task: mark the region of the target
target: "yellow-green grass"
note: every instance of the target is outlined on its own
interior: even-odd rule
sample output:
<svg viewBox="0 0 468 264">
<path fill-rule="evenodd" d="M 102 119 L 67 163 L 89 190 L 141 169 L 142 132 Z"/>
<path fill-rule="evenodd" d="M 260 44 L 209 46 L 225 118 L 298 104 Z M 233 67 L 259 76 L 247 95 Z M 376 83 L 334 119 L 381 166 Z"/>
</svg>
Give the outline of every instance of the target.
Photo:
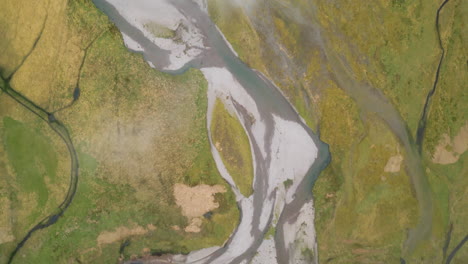
<svg viewBox="0 0 468 264">
<path fill-rule="evenodd" d="M 239 214 L 234 195 L 217 170 L 211 154 L 206 127 L 207 84 L 200 71 L 192 69 L 182 75 L 172 76 L 152 70 L 140 55 L 131 53 L 125 48 L 119 32 L 89 0 L 71 1 L 52 0 L 49 6 L 42 2 L 41 7 L 49 13 L 44 33 L 36 48 L 10 84 L 13 88 L 23 92 L 33 101 L 50 110 L 62 106 L 71 100 L 74 87 L 80 75 L 81 97 L 73 106 L 55 114 L 67 127 L 79 154 L 80 176 L 75 199 L 60 220 L 49 228 L 35 233 L 18 254 L 15 263 L 66 263 L 80 261 L 84 263 L 111 263 L 117 260 L 121 243 L 128 238 L 132 241 L 124 252 L 126 257 L 143 254 L 143 248 L 148 248 L 153 252 L 187 253 L 194 250 L 223 244 L 238 224 Z M 193 234 L 171 229 L 174 224 L 184 228 L 188 222 L 175 202 L 172 192 L 174 183 L 224 185 L 229 192 L 215 195 L 220 207 L 212 212 L 212 218 L 203 220 L 201 233 Z M 43 211 L 45 215 L 56 207 L 68 188 L 69 170 L 64 164 L 69 164 L 69 157 L 65 147 L 48 128 L 47 123 L 33 119 L 31 114 L 4 94 L 0 94 L 0 117 L 3 126 L 3 117 L 21 120 L 31 133 L 55 139 L 53 145 L 59 165 L 60 189 L 46 185 L 50 202 Z M 110 232 L 121 226 L 131 228 L 137 225 L 145 228 L 150 224 L 157 228 L 139 236 L 123 237 L 109 244 L 98 245 L 97 238 L 102 232 Z M 27 196 L 26 192 L 19 188 L 15 189 L 1 188 L 2 202 L 13 204 L 13 196 Z M 10 212 L 17 214 L 17 223 L 25 223 L 26 211 L 32 207 L 23 202 L 23 208 L 11 206 Z M 15 242 L 0 245 L 0 263 L 12 252 Z M 32 23 L 41 17 L 28 16 L 32 21 L 25 23 L 12 19 L 7 25 L 8 29 Z M 31 223 L 23 224 L 14 235 L 17 241 L 38 219 L 33 219 Z M 0 151 L 0 171 L 11 167 L 11 162 Z M 13 56 L 15 46 L 11 45 L 2 55 Z M 1 69 L 13 69 L 15 62 L 3 65 Z M 81 73 L 79 67 L 89 46 Z M 8 169 L 11 178 L 17 177 L 13 169 Z M 41 132 L 36 133 L 36 127 L 41 127 Z M 16 148 L 24 154 L 24 148 Z"/>
<path fill-rule="evenodd" d="M 152 22 L 150 22 L 144 25 L 144 27 L 154 36 L 160 38 L 173 38 L 176 36 L 175 31 L 170 29 L 166 27 L 164 27 Z"/>
<path fill-rule="evenodd" d="M 432 86 L 440 53 L 437 42 L 435 27 L 435 16 L 439 3 L 435 2 L 407 1 L 389 1 L 368 2 L 361 4 L 349 1 L 341 1 L 334 5 L 326 5 L 318 2 L 318 19 L 324 30 L 329 41 L 327 48 L 345 58 L 356 79 L 362 81 L 369 82 L 374 87 L 383 91 L 399 111 L 409 127 L 411 134 L 415 134 L 426 96 Z"/>
<path fill-rule="evenodd" d="M 264 238 L 267 239 L 273 239 L 276 233 L 276 228 L 272 226 L 270 226 L 270 227 L 266 233 L 265 232 Z"/>
<path fill-rule="evenodd" d="M 39 131 L 35 131 L 27 127 L 22 123 L 9 117 L 3 117 L 3 123 L 5 142 L 4 146 L 10 163 L 14 170 L 18 183 L 25 192 L 35 192 L 38 197 L 38 208 L 43 207 L 48 198 L 48 193 L 44 178 L 48 177 L 50 181 L 54 181 L 56 177 L 57 161 L 57 156 L 54 150 L 48 141 Z"/>
<path fill-rule="evenodd" d="M 213 141 L 220 154 L 224 164 L 242 194 L 247 197 L 251 195 L 253 191 L 252 182 L 253 184 L 253 163 L 249 140 L 243 128 L 238 119 L 225 108 L 223 102 L 219 99 L 217 99 L 214 107 L 211 128 L 211 133 Z"/>
<path fill-rule="evenodd" d="M 402 163 L 400 173 L 385 173 L 383 169 L 390 157 L 398 153 L 399 144 L 393 137 L 381 121 L 371 115 L 366 118 L 363 124 L 360 118 L 360 112 L 355 102 L 332 82 L 330 82 L 319 103 L 322 114 L 320 121 L 321 136 L 324 141 L 330 144 L 330 151 L 333 158 L 331 163 L 318 179 L 314 188 L 315 205 L 317 212 L 316 227 L 319 244 L 319 256 L 322 261 L 333 258 L 336 263 L 344 263 L 366 261 L 385 261 L 391 259 L 398 260 L 400 255 L 400 247 L 406 236 L 405 229 L 411 227 L 417 218 L 417 204 L 412 195 L 408 180 Z M 346 137 L 335 131 L 348 131 Z"/>
<path fill-rule="evenodd" d="M 424 148 L 426 156 L 431 159 L 435 149 L 440 139 L 442 134 L 446 134 L 453 138 L 458 133 L 460 128 L 468 122 L 468 93 L 466 87 L 468 80 L 466 58 L 467 56 L 466 47 L 468 32 L 466 26 L 468 14 L 468 4 L 464 1 L 450 1 L 444 8 L 440 18 L 442 41 L 446 51 L 444 60 L 441 69 L 438 87 L 434 95 L 430 106 L 424 143 Z"/>
<path fill-rule="evenodd" d="M 264 64 L 262 61 L 260 41 L 259 37 L 253 27 L 249 18 L 246 14 L 246 10 L 239 6 L 234 1 L 212 0 L 208 0 L 208 10 L 211 18 L 220 29 L 239 56 L 241 60 L 253 68 L 265 72 Z"/>
<path fill-rule="evenodd" d="M 414 135 L 427 93 L 432 86 L 440 53 L 438 48 L 434 23 L 438 3 L 424 3 L 415 1 L 395 2 L 393 6 L 377 5 L 355 5 L 355 3 L 342 1 L 339 6 L 321 6 L 319 21 L 324 27 L 331 42 L 327 47 L 346 58 L 350 70 L 358 80 L 371 83 L 375 88 L 382 90 L 400 112 L 411 132 Z M 454 134 L 466 121 L 466 108 L 462 104 L 464 97 L 461 84 L 466 78 L 466 72 L 457 65 L 465 65 L 462 61 L 463 53 L 460 44 L 455 44 L 451 48 L 451 56 L 446 57 L 444 63 L 448 67 L 453 67 L 446 79 L 441 71 L 441 78 L 449 81 L 439 83 L 435 98 L 439 94 L 442 98 L 435 108 L 440 121 L 429 124 L 426 132 L 428 142 L 425 142 L 430 150 L 435 145 L 442 133 Z M 432 176 L 430 177 L 434 202 L 433 229 L 430 239 L 424 241 L 408 261 L 416 261 L 422 257 L 438 262 L 442 256 L 435 251 L 442 246 L 447 226 L 447 213 L 448 199 L 447 188 Z M 459 11 L 459 17 L 453 16 L 455 10 L 464 10 L 454 6 L 461 5 L 459 1 L 451 1 L 442 12 L 441 21 L 442 43 L 447 48 L 447 36 L 452 36 L 452 43 L 463 43 L 455 25 L 451 30 L 451 24 L 463 23 L 460 14 L 464 11 Z M 343 44 L 343 36 L 329 34 L 334 30 L 345 35 L 352 45 Z M 380 20 L 373 16 L 392 16 L 375 23 Z M 343 12 L 343 10 L 355 10 L 352 12 Z M 452 212 L 455 217 L 460 212 Z"/>
<path fill-rule="evenodd" d="M 0 42 L 0 50 L 2 50 L 0 57 L 0 73 L 5 77 L 13 71 L 15 65 L 19 64 L 24 55 L 28 52 L 32 44 L 31 44 L 41 30 L 44 19 L 46 15 L 45 1 L 36 1 L 33 3 L 28 3 L 28 1 L 13 1 L 1 0 L 0 4 L 2 8 L 0 11 L 0 25 L 2 25 L 0 31 L 3 41 Z M 16 24 L 12 24 L 11 21 L 17 21 L 22 21 L 22 25 Z M 21 12 L 18 12 L 18 6 L 22 6 Z M 29 18 L 33 16 L 37 18 L 33 20 Z M 21 38 L 15 37 L 19 35 L 23 36 Z"/>
<path fill-rule="evenodd" d="M 413 197 L 408 177 L 404 171 L 404 163 L 397 173 L 384 172 L 384 167 L 390 157 L 398 153 L 398 143 L 381 122 L 370 115 L 367 123 L 367 134 L 356 138 L 349 148 L 349 154 L 341 156 L 338 152 L 331 151 L 340 161 L 332 163 L 319 178 L 314 189 L 315 203 L 317 212 L 316 225 L 319 244 L 319 256 L 322 261 L 333 258 L 336 263 L 390 262 L 398 261 L 401 255 L 401 244 L 406 238 L 406 230 L 414 226 L 417 219 L 417 200 Z"/>
</svg>

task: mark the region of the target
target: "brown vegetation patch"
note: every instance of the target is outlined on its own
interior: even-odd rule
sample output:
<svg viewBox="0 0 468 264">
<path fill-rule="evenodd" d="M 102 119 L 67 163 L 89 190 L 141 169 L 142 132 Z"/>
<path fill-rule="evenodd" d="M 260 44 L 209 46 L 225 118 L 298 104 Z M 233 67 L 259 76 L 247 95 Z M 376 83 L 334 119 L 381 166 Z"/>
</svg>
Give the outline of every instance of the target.
<svg viewBox="0 0 468 264">
<path fill-rule="evenodd" d="M 143 235 L 152 230 L 155 230 L 155 227 L 152 225 L 148 225 L 148 229 L 143 228 L 145 227 L 137 226 L 131 229 L 127 227 L 123 226 L 119 227 L 113 231 L 104 231 L 100 233 L 97 239 L 98 245 L 100 246 L 104 244 L 110 244 L 118 241 L 130 236 L 139 235 Z"/>
</svg>

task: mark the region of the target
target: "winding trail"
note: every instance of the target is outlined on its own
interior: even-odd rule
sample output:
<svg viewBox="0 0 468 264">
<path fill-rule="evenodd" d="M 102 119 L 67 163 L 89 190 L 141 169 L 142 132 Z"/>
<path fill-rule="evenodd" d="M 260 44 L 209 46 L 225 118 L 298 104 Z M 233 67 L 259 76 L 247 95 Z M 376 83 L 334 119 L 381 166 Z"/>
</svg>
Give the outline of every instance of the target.
<svg viewBox="0 0 468 264">
<path fill-rule="evenodd" d="M 419 153 L 422 153 L 422 148 L 424 137 L 426 127 L 427 117 L 430 106 L 431 99 L 435 92 L 439 81 L 441 66 L 443 62 L 445 55 L 445 49 L 442 43 L 440 31 L 440 25 L 439 21 L 441 12 L 443 8 L 450 0 L 445 0 L 439 7 L 437 10 L 436 17 L 435 25 L 438 38 L 438 44 L 441 51 L 441 55 L 439 61 L 432 89 L 429 92 L 426 99 L 423 110 L 422 115 L 418 123 L 418 126 L 416 134 L 416 144 L 418 148 Z"/>
</svg>

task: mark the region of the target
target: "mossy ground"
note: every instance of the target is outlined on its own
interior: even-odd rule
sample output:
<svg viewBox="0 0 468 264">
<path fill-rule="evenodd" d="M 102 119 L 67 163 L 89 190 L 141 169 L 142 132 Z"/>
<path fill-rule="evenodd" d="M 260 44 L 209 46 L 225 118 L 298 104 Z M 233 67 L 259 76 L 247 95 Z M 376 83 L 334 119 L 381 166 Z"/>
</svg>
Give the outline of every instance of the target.
<svg viewBox="0 0 468 264">
<path fill-rule="evenodd" d="M 57 160 L 57 155 L 48 141 L 39 131 L 34 131 L 27 128 L 24 124 L 9 117 L 3 118 L 4 138 L 5 142 L 4 147 L 16 175 L 19 186 L 27 192 L 35 192 L 38 198 L 38 208 L 42 208 L 45 204 L 48 198 L 48 193 L 45 181 L 46 176 L 52 182 L 56 180 Z M 39 166 L 30 166 L 35 164 L 39 164 Z"/>
<path fill-rule="evenodd" d="M 217 99 L 214 106 L 211 128 L 211 132 L 212 138 L 216 147 L 220 153 L 222 160 L 240 191 L 245 197 L 249 197 L 253 191 L 253 163 L 249 140 L 242 126 L 237 118 L 227 111 L 221 100 Z"/>
<path fill-rule="evenodd" d="M 11 86 L 46 110 L 54 111 L 70 103 L 79 77 L 80 99 L 72 106 L 54 114 L 67 126 L 78 153 L 80 165 L 78 188 L 73 202 L 57 223 L 34 234 L 15 258 L 15 263 L 112 263 L 118 260 L 120 244 L 130 238 L 130 244 L 123 253 L 127 257 L 146 254 L 142 249 L 149 248 L 151 253 L 187 253 L 193 250 L 223 244 L 238 224 L 239 213 L 233 192 L 215 195 L 220 205 L 209 219 L 204 219 L 201 233 L 192 234 L 171 228 L 175 225 L 184 227 L 188 224 L 174 200 L 172 185 L 179 182 L 191 185 L 202 184 L 220 184 L 230 189 L 218 172 L 211 154 L 206 128 L 207 84 L 199 70 L 191 70 L 181 76 L 172 76 L 152 70 L 140 55 L 130 53 L 124 46 L 119 32 L 89 0 L 69 1 L 53 0 L 49 2 L 35 2 L 36 6 L 26 2 L 15 2 L 16 9 L 9 0 L 0 12 L 0 18 L 9 20 L 0 32 L 2 40 L 1 74 L 5 77 L 11 73 L 31 47 L 30 43 L 38 36 L 41 26 L 45 20 L 44 30 L 31 54 L 12 79 Z M 2 92 L 0 96 L 0 188 L 2 207 L 7 209 L 0 219 L 2 228 L 0 235 L 12 241 L 0 244 L 0 263 L 4 262 L 18 242 L 32 226 L 55 209 L 62 200 L 69 183 L 69 155 L 65 145 L 42 120 L 38 119 Z M 110 232 L 120 227 L 149 226 L 157 227 L 139 236 L 123 237 L 110 244 L 97 244 L 97 238 L 103 232 Z M 31 181 L 24 181 L 27 175 L 34 180 L 34 189 Z"/>
</svg>

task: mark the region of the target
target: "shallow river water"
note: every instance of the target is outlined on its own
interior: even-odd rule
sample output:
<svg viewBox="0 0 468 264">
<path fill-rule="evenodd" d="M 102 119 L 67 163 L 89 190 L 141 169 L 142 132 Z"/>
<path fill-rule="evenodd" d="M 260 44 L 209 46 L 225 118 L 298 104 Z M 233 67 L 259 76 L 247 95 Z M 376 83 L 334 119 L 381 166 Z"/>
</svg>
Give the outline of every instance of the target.
<svg viewBox="0 0 468 264">
<path fill-rule="evenodd" d="M 180 74 L 192 67 L 200 69 L 209 83 L 208 94 L 207 128 L 209 133 L 214 102 L 218 98 L 222 100 L 226 107 L 238 117 L 248 135 L 253 156 L 255 173 L 253 186 L 254 192 L 250 197 L 243 197 L 225 167 L 216 148 L 211 144 L 212 153 L 219 171 L 235 193 L 241 213 L 240 223 L 224 246 L 205 249 L 185 255 L 172 255 L 170 260 L 177 263 L 287 263 L 306 263 L 317 262 L 317 249 L 314 224 L 314 212 L 312 196 L 312 187 L 319 174 L 327 165 L 330 158 L 327 146 L 307 127 L 302 119 L 276 86 L 260 73 L 250 68 L 239 59 L 219 30 L 209 18 L 203 0 L 198 2 L 177 0 L 160 1 L 142 0 L 127 1 L 123 0 L 94 0 L 95 5 L 109 16 L 122 33 L 126 44 L 129 49 L 142 54 L 149 64 L 156 69 L 173 74 Z M 160 23 L 169 28 L 173 26 L 183 43 L 167 40 L 150 35 L 145 30 L 145 23 Z M 272 225 L 277 230 L 274 239 L 264 239 L 264 235 Z M 289 179 L 293 181 L 292 187 L 286 188 L 283 182 Z M 305 256 L 303 252 L 315 252 Z M 182 44 L 183 52 L 178 51 Z"/>
</svg>

